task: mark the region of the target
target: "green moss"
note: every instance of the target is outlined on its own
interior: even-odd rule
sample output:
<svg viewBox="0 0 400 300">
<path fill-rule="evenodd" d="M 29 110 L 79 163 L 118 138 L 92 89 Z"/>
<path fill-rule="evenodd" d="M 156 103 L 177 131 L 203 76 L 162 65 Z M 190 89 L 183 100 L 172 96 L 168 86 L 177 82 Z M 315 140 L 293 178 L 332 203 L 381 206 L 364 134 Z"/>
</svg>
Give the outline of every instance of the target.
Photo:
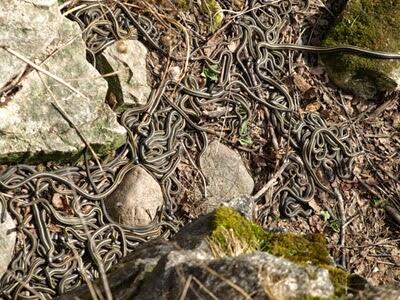
<svg viewBox="0 0 400 300">
<path fill-rule="evenodd" d="M 222 9 L 217 0 L 202 0 L 201 3 L 202 3 L 201 7 L 203 11 L 206 15 L 208 15 L 210 22 L 209 26 L 209 30 L 212 34 L 214 32 L 221 26 L 224 16 Z"/>
<path fill-rule="evenodd" d="M 340 296 L 344 295 L 347 293 L 348 285 L 348 279 L 350 274 L 347 272 L 331 265 L 320 265 L 321 268 L 327 269 L 330 275 L 330 278 L 333 285 L 335 289 L 335 295 Z"/>
<path fill-rule="evenodd" d="M 258 250 L 265 251 L 275 256 L 283 257 L 303 267 L 311 266 L 316 266 L 328 270 L 331 281 L 335 289 L 335 299 L 340 299 L 340 297 L 346 293 L 348 273 L 332 265 L 332 261 L 327 250 L 325 237 L 321 234 L 316 234 L 302 235 L 291 233 L 273 234 L 264 231 L 262 227 L 251 222 L 234 210 L 226 207 L 215 210 L 212 226 L 211 241 L 216 244 L 228 255 L 232 253 L 231 248 L 232 236 L 238 240 L 245 243 L 248 249 L 253 251 Z"/>
<path fill-rule="evenodd" d="M 338 296 L 342 295 L 346 292 L 348 273 L 332 265 L 332 261 L 327 250 L 325 238 L 322 234 L 299 235 L 291 233 L 285 233 L 272 235 L 268 239 L 264 240 L 262 250 L 266 251 L 276 256 L 283 257 L 302 266 L 312 265 L 327 269 L 330 275 L 331 281 L 335 289 L 335 295 Z"/>
<path fill-rule="evenodd" d="M 282 234 L 276 234 L 271 236 L 270 239 L 263 241 L 263 250 L 268 252 L 276 256 L 281 256 L 289 259 L 294 262 L 299 264 L 326 265 L 332 264 L 327 250 L 324 236 L 320 234 L 303 235 L 305 236 L 289 233 L 284 233 Z"/>
<path fill-rule="evenodd" d="M 216 243 L 224 250 L 228 253 L 230 238 L 227 234 L 227 231 L 232 233 L 233 236 L 247 245 L 249 249 L 256 250 L 260 249 L 261 242 L 269 235 L 262 229 L 262 227 L 251 222 L 231 208 L 225 207 L 215 210 L 212 226 L 212 233 L 210 237 L 211 240 Z"/>
<path fill-rule="evenodd" d="M 353 0 L 348 3 L 346 8 L 330 30 L 322 44 L 324 46 L 349 45 L 353 45 L 369 49 L 388 52 L 399 52 L 400 48 L 400 0 L 387 1 L 373 0 Z M 357 92 L 358 89 L 365 89 L 366 94 L 373 94 L 380 91 L 392 90 L 396 87 L 396 83 L 384 75 L 400 68 L 400 61 L 385 60 L 368 58 L 350 54 L 336 54 L 332 55 L 322 55 L 321 57 L 324 63 L 330 70 L 330 76 L 333 81 L 340 86 L 344 85 L 349 78 L 349 74 L 352 74 L 351 79 L 354 83 L 353 92 Z M 375 82 L 370 86 L 363 86 L 362 82 L 367 82 L 368 80 L 372 82 L 377 80 L 380 82 Z"/>
</svg>

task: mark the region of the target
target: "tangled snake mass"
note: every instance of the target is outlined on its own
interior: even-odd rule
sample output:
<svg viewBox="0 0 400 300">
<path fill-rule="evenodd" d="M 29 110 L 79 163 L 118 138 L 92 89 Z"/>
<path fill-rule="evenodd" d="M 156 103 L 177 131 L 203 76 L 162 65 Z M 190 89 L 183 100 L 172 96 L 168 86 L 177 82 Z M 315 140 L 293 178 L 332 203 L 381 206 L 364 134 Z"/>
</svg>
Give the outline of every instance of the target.
<svg viewBox="0 0 400 300">
<path fill-rule="evenodd" d="M 191 21 L 178 22 L 154 10 L 149 3 L 110 1 L 85 0 L 81 1 L 66 1 L 61 8 L 65 16 L 79 24 L 89 57 L 94 63 L 103 50 L 117 41 L 137 38 L 162 61 L 160 73 L 146 105 L 126 109 L 118 118 L 128 133 L 126 143 L 112 158 L 101 159 L 99 164 L 86 156 L 84 162 L 66 166 L 53 165 L 45 170 L 22 164 L 10 166 L 0 173 L 0 197 L 2 222 L 6 209 L 17 224 L 17 244 L 14 256 L 7 272 L 0 281 L 0 297 L 6 299 L 50 299 L 80 286 L 83 282 L 99 277 L 101 270 L 106 271 L 140 244 L 158 237 L 168 238 L 176 232 L 182 223 L 179 214 L 183 182 L 179 169 L 181 162 L 189 166 L 194 182 L 206 197 L 207 183 L 199 159 L 214 138 L 250 156 L 257 155 L 262 147 L 277 148 L 271 141 L 271 135 L 281 137 L 288 143 L 285 158 L 288 163 L 282 174 L 283 182 L 272 196 L 284 217 L 308 216 L 313 212 L 308 204 L 318 188 L 332 194 L 327 182 L 351 177 L 355 159 L 361 150 L 355 148 L 349 128 L 329 125 L 318 112 L 300 112 L 300 94 L 289 90 L 284 81 L 298 56 L 305 53 L 323 53 L 329 55 L 344 52 L 385 59 L 400 59 L 400 55 L 368 50 L 350 46 L 326 48 L 289 43 L 283 31 L 295 16 L 306 13 L 310 6 L 307 0 L 250 0 L 245 10 L 232 11 L 230 1 L 219 1 L 225 16 L 222 26 L 208 36 L 220 36 L 221 41 L 211 47 L 202 27 Z M 145 226 L 127 226 L 114 221 L 106 212 L 104 201 L 117 187 L 124 177 L 136 165 L 140 165 L 159 182 L 163 192 L 164 206 L 150 224 Z M 54 206 L 51 200 L 55 194 L 62 196 L 69 208 L 63 210 Z M 263 139 L 252 136 L 253 124 L 260 124 L 265 129 Z M 262 224 L 267 216 L 261 207 L 258 212 L 258 222 Z M 181 75 L 171 77 L 170 70 L 178 65 Z M 300 27 L 300 34 L 309 32 L 310 27 Z"/>
</svg>

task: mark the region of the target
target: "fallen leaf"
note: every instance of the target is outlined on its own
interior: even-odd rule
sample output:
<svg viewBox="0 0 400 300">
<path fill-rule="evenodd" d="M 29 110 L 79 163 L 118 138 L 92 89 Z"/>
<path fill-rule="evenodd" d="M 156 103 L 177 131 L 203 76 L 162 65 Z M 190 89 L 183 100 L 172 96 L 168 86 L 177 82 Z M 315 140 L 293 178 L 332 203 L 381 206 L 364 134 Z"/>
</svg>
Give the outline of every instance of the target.
<svg viewBox="0 0 400 300">
<path fill-rule="evenodd" d="M 305 112 L 309 112 L 309 113 L 318 111 L 321 107 L 321 104 L 317 101 L 315 101 L 310 103 L 306 106 L 305 111 Z"/>
<path fill-rule="evenodd" d="M 304 93 L 308 91 L 312 86 L 301 76 L 297 74 L 294 74 L 293 77 L 293 81 L 296 86 L 300 91 L 302 93 Z"/>
<path fill-rule="evenodd" d="M 64 207 L 63 195 L 62 195 L 58 193 L 54 193 L 52 197 L 52 203 L 54 207 L 54 208 L 59 209 L 63 209 Z"/>
</svg>

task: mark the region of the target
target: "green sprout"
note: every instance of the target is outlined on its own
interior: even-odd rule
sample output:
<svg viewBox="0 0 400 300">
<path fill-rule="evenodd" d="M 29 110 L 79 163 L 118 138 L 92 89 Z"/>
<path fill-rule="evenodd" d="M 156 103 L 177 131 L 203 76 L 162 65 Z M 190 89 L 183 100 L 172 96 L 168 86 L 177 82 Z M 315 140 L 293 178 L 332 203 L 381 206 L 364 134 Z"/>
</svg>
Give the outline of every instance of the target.
<svg viewBox="0 0 400 300">
<path fill-rule="evenodd" d="M 340 227 L 339 229 L 340 224 L 340 220 L 334 219 L 332 217 L 328 211 L 326 210 L 322 210 L 321 213 L 320 213 L 324 221 L 333 231 L 338 232 L 340 231 Z"/>
<path fill-rule="evenodd" d="M 200 75 L 208 80 L 216 82 L 218 79 L 219 72 L 218 69 L 218 65 L 207 65 L 207 66 L 203 68 L 202 74 Z"/>
<path fill-rule="evenodd" d="M 326 224 L 331 217 L 330 213 L 328 211 L 324 210 L 322 210 L 320 214 L 321 214 L 321 215 L 324 220 L 325 223 L 326 221 Z"/>
<path fill-rule="evenodd" d="M 248 146 L 252 144 L 253 142 L 249 134 L 248 126 L 248 122 L 247 120 L 242 123 L 240 128 L 239 131 L 239 137 L 240 135 L 239 143 L 244 146 Z"/>
<path fill-rule="evenodd" d="M 375 196 L 373 196 L 371 200 L 372 205 L 375 207 L 379 206 L 381 202 L 381 199 L 379 197 Z"/>
</svg>

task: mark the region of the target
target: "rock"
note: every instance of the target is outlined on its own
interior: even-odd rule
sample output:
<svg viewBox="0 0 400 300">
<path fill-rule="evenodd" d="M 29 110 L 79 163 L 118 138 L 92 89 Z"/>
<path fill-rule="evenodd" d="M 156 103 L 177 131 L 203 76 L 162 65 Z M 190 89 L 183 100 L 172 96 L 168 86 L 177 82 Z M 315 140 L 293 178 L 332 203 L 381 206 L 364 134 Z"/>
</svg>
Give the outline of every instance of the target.
<svg viewBox="0 0 400 300">
<path fill-rule="evenodd" d="M 375 50 L 400 53 L 400 1 L 392 1 L 352 0 L 347 2 L 347 5 L 335 24 L 328 33 L 323 43 L 324 46 L 331 46 L 347 44 Z M 400 80 L 400 60 L 387 60 L 367 58 L 350 54 L 344 54 L 334 53 L 334 54 L 321 55 L 321 59 L 326 68 L 329 78 L 338 86 L 355 94 L 368 99 L 376 97 L 379 93 L 392 91 L 399 88 Z"/>
<path fill-rule="evenodd" d="M 0 278 L 3 276 L 7 269 L 9 264 L 13 257 L 14 249 L 16 241 L 16 235 L 15 224 L 8 212 L 5 212 L 4 222 L 0 223 Z"/>
<path fill-rule="evenodd" d="M 146 276 L 150 274 L 158 263 L 161 257 L 163 257 L 172 251 L 177 249 L 175 244 L 167 242 L 164 240 L 154 240 L 142 245 L 123 259 L 118 265 L 114 266 L 110 272 L 107 275 L 108 282 L 113 295 L 113 299 L 119 299 L 123 300 L 128 299 L 137 299 L 134 296 Z M 68 293 L 55 299 L 62 300 L 76 299 L 85 300 L 92 300 L 93 298 L 86 284 Z M 103 286 L 99 281 L 96 287 L 102 290 L 104 296 Z"/>
<path fill-rule="evenodd" d="M 396 300 L 400 299 L 400 286 L 376 286 L 378 287 L 369 286 L 364 290 L 359 292 L 353 299 L 358 300 Z"/>
<path fill-rule="evenodd" d="M 74 124 L 100 156 L 122 145 L 126 139 L 126 130 L 116 121 L 116 116 L 104 102 L 108 84 L 86 60 L 85 44 L 81 38 L 79 26 L 63 17 L 59 12 L 56 0 L 28 1 L 9 0 L 0 2 L 0 44 L 8 47 L 71 85 L 72 89 L 51 77 L 33 70 L 29 65 L 3 49 L 0 49 L 0 120 L 0 163 L 27 162 L 33 163 L 49 160 L 61 161 L 74 160 L 80 156 L 86 144 L 69 122 Z M 67 120 L 54 105 L 55 102 L 68 115 Z M 71 89 L 79 90 L 79 94 Z"/>
<path fill-rule="evenodd" d="M 151 90 L 147 83 L 146 58 L 147 50 L 143 44 L 136 40 L 119 41 L 105 49 L 96 59 L 96 67 L 101 74 L 118 73 L 114 76 L 109 76 L 105 77 L 108 82 L 109 89 L 107 95 L 110 106 L 114 109 L 120 110 L 130 106 L 142 106 L 146 104 Z"/>
<path fill-rule="evenodd" d="M 151 274 L 141 287 L 136 299 L 178 299 L 186 292 L 185 299 L 207 299 L 210 292 L 218 299 L 306 299 L 306 297 L 318 297 L 327 299 L 333 296 L 334 289 L 329 279 L 328 271 L 316 268 L 302 268 L 293 263 L 282 258 L 276 257 L 263 252 L 255 252 L 250 254 L 218 259 L 209 258 L 207 255 L 201 256 L 197 251 L 172 251 L 155 267 L 155 271 Z M 185 284 L 189 284 L 189 288 L 185 290 Z M 200 283 L 205 288 L 199 288 Z"/>
<path fill-rule="evenodd" d="M 206 204 L 208 207 L 208 211 L 211 211 L 222 203 L 239 196 L 248 195 L 252 193 L 254 186 L 254 181 L 247 171 L 238 153 L 235 152 L 217 141 L 213 141 L 209 145 L 206 152 L 200 157 L 200 166 L 208 182 L 207 189 L 208 196 L 207 194 Z"/>
<path fill-rule="evenodd" d="M 245 230 L 253 230 L 267 236 L 265 232 L 259 231 L 260 227 L 252 223 L 229 208 L 221 208 L 216 211 L 203 217 L 186 226 L 170 242 L 154 241 L 140 246 L 120 263 L 114 267 L 107 276 L 114 299 L 209 299 L 210 293 L 219 299 L 242 299 L 249 295 L 251 299 L 307 299 L 313 297 L 328 299 L 332 298 L 334 294 L 334 289 L 327 269 L 312 265 L 301 265 L 266 252 L 254 251 L 246 254 L 242 252 L 235 256 L 216 256 L 211 249 L 212 237 L 214 232 L 221 226 L 226 226 L 230 222 L 235 234 L 242 232 L 246 236 Z M 91 299 L 88 287 L 84 286 L 57 299 Z M 102 287 L 98 279 L 96 286 Z"/>
<path fill-rule="evenodd" d="M 105 203 L 106 208 L 110 216 L 117 222 L 123 224 L 135 226 L 149 224 L 155 216 L 157 211 L 163 204 L 163 196 L 161 188 L 157 181 L 140 166 L 134 166 L 125 176 L 120 184 L 112 194 L 106 198 Z"/>
<path fill-rule="evenodd" d="M 236 210 L 242 214 L 248 219 L 254 221 L 255 217 L 255 213 L 256 207 L 255 201 L 249 196 L 243 196 L 239 197 L 233 198 L 224 203 L 223 204 Z"/>
</svg>

